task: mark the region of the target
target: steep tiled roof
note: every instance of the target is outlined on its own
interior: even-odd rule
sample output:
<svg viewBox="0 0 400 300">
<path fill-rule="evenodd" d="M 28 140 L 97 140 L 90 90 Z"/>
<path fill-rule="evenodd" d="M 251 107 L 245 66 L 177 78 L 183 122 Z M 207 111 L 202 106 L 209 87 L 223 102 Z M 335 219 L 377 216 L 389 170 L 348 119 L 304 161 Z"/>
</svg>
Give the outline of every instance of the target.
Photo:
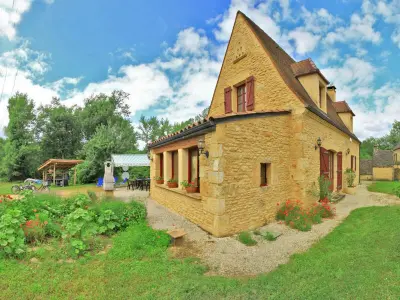
<svg viewBox="0 0 400 300">
<path fill-rule="evenodd" d="M 309 58 L 304 60 L 291 64 L 291 68 L 296 78 L 297 77 L 310 74 L 317 73 L 328 83 L 330 82 L 324 77 L 311 58 Z"/>
<path fill-rule="evenodd" d="M 338 102 L 333 102 L 333 106 L 335 107 L 337 113 L 351 113 L 354 117 L 355 115 L 354 113 L 349 106 L 346 101 L 336 101 Z"/>
<path fill-rule="evenodd" d="M 327 115 L 316 105 L 298 79 L 293 71 L 292 64 L 296 70 L 296 62 L 270 37 L 256 24 L 244 14 L 240 10 L 237 14 L 241 14 L 246 20 L 270 57 L 282 78 L 289 87 L 306 106 L 305 107 L 354 139 L 359 141 L 357 137 L 346 127 L 333 106 L 331 98 L 327 96 Z M 311 61 L 307 62 L 302 63 L 311 68 Z"/>
<path fill-rule="evenodd" d="M 373 155 L 373 167 L 390 167 L 394 165 L 393 154 L 394 153 L 390 150 L 384 150 L 376 149 L 378 150 L 373 150 L 375 151 Z"/>
<path fill-rule="evenodd" d="M 373 171 L 373 166 L 372 159 L 367 160 L 363 159 L 361 159 L 360 162 L 360 175 L 372 175 Z"/>
</svg>

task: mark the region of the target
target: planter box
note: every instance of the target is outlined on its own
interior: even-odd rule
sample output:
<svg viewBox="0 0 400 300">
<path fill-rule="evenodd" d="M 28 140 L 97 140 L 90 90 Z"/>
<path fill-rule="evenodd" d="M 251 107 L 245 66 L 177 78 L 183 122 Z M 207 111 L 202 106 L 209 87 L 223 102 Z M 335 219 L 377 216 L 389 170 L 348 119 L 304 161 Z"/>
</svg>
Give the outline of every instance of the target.
<svg viewBox="0 0 400 300">
<path fill-rule="evenodd" d="M 355 195 L 356 193 L 356 187 L 345 187 L 344 190 L 345 193 L 351 195 Z"/>
<path fill-rule="evenodd" d="M 187 187 L 185 188 L 187 193 L 196 193 L 198 188 L 196 187 Z"/>
<path fill-rule="evenodd" d="M 170 188 L 177 188 L 178 187 L 178 183 L 176 182 L 167 182 L 167 186 Z"/>
<path fill-rule="evenodd" d="M 156 183 L 159 184 L 164 184 L 164 180 L 156 180 Z"/>
</svg>

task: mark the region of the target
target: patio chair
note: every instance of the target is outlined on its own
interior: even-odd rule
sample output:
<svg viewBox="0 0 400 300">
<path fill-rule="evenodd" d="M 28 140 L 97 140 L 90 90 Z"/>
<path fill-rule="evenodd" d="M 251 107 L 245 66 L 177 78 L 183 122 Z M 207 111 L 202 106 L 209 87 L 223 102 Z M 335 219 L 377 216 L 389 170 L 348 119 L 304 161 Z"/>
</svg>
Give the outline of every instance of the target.
<svg viewBox="0 0 400 300">
<path fill-rule="evenodd" d="M 103 180 L 105 179 L 101 178 L 98 178 L 98 181 L 96 185 L 98 187 L 102 187 L 103 185 Z"/>
</svg>

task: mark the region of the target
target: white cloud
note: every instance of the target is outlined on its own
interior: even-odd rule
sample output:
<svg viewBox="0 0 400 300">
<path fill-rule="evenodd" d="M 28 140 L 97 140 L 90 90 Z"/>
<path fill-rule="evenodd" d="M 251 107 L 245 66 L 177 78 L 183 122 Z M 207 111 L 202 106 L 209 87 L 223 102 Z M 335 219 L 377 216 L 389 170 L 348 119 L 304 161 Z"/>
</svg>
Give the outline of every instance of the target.
<svg viewBox="0 0 400 300">
<path fill-rule="evenodd" d="M 305 29 L 312 32 L 317 33 L 321 33 L 326 32 L 338 24 L 344 22 L 340 18 L 335 16 L 331 14 L 324 8 L 319 9 L 312 12 L 308 11 L 304 6 L 301 9 L 301 15 L 300 15 L 303 20 Z"/>
<path fill-rule="evenodd" d="M 339 49 L 331 47 L 327 47 L 321 51 L 322 53 L 318 60 L 318 62 L 322 63 L 323 64 L 327 64 L 332 61 L 340 61 L 341 59 L 339 51 Z"/>
<path fill-rule="evenodd" d="M 358 41 L 371 42 L 377 44 L 381 42 L 381 34 L 373 28 L 376 20 L 372 15 L 366 15 L 363 17 L 357 14 L 353 14 L 351 17 L 350 25 L 346 27 L 340 27 L 336 28 L 334 32 L 329 32 L 325 40 L 328 44 L 333 44 L 336 42 L 342 42 L 342 43 L 354 41 Z"/>
<path fill-rule="evenodd" d="M 192 27 L 179 31 L 177 40 L 173 48 L 168 48 L 166 53 L 171 53 L 175 55 L 180 53 L 181 54 L 187 54 L 200 55 L 204 54 L 205 49 L 209 42 L 203 30 L 196 30 Z"/>
<path fill-rule="evenodd" d="M 319 36 L 306 31 L 302 28 L 296 28 L 296 29 L 288 33 L 289 40 L 294 40 L 296 48 L 296 52 L 302 55 L 313 51 L 316 47 L 321 37 Z"/>
<path fill-rule="evenodd" d="M 399 29 L 397 30 L 396 30 L 392 33 L 391 38 L 394 43 L 400 48 L 400 29 Z"/>
</svg>

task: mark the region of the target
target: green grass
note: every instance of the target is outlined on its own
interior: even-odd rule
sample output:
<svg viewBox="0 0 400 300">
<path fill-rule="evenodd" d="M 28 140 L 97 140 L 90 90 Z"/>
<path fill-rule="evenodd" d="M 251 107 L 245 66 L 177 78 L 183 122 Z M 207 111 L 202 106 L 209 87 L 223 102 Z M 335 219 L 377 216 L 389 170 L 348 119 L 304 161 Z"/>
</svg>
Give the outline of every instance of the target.
<svg viewBox="0 0 400 300">
<path fill-rule="evenodd" d="M 81 193 L 85 193 L 90 190 L 95 190 L 97 185 L 93 184 L 85 184 L 83 185 L 73 185 L 64 187 L 50 186 L 51 191 L 75 191 Z M 10 194 L 11 192 L 11 187 L 14 185 L 22 183 L 20 182 L 1 182 L 0 185 L 0 195 L 6 194 Z M 36 185 L 37 188 L 41 185 Z"/>
<path fill-rule="evenodd" d="M 206 269 L 198 260 L 192 259 L 181 260 L 169 258 L 166 251 L 168 239 L 165 233 L 153 230 L 144 224 L 133 226 L 113 238 L 113 248 L 105 255 L 82 259 L 72 264 L 59 264 L 50 258 L 43 258 L 41 264 L 30 264 L 25 261 L 0 260 L 0 287 L 2 299 L 196 299 L 394 299 L 398 299 L 400 295 L 400 236 L 398 232 L 398 222 L 400 215 L 400 206 L 362 208 L 352 212 L 349 217 L 332 232 L 321 240 L 305 253 L 294 255 L 288 264 L 282 265 L 276 270 L 268 274 L 250 278 L 209 277 L 204 275 Z"/>
<path fill-rule="evenodd" d="M 390 194 L 394 194 L 394 190 L 395 188 L 400 186 L 400 182 L 392 181 L 377 181 L 368 186 L 368 191 L 375 192 Z"/>
</svg>

